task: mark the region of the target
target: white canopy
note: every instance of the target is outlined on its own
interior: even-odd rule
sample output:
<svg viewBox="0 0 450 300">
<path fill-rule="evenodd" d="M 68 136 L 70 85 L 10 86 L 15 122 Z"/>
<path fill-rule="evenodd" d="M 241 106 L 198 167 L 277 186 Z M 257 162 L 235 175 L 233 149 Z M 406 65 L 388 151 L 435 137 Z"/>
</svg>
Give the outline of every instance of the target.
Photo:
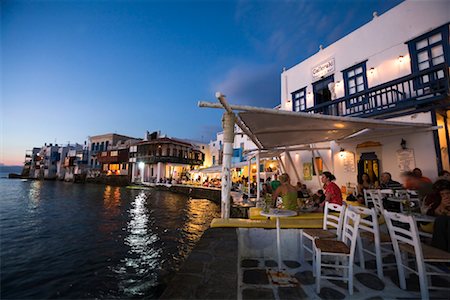
<svg viewBox="0 0 450 300">
<path fill-rule="evenodd" d="M 271 149 L 279 147 L 285 147 L 297 145 L 306 145 L 328 141 L 357 140 L 357 139 L 408 133 L 438 129 L 429 124 L 393 121 L 388 121 L 377 119 L 353 117 L 346 117 L 307 113 L 237 105 L 229 105 L 222 94 L 216 93 L 220 103 L 199 102 L 199 107 L 222 108 L 229 112 L 237 112 L 237 123 L 246 134 L 262 149 Z"/>
<path fill-rule="evenodd" d="M 221 173 L 222 171 L 222 165 L 216 165 L 218 166 L 214 166 L 207 168 L 195 170 L 196 172 L 201 173 Z M 237 168 L 241 168 L 248 165 L 248 163 L 247 161 L 243 161 L 245 162 L 232 163 L 231 167 L 232 169 Z"/>
<path fill-rule="evenodd" d="M 274 110 L 268 110 L 264 112 L 260 111 L 255 112 L 249 111 L 237 113 L 246 126 L 250 130 L 265 149 L 271 149 L 276 147 L 318 143 L 327 141 L 348 139 L 357 133 L 361 135 L 373 134 L 382 135 L 387 133 L 392 134 L 394 130 L 402 133 L 411 132 L 432 127 L 428 124 L 398 122 L 364 118 L 350 117 L 342 117 L 323 115 Z"/>
</svg>

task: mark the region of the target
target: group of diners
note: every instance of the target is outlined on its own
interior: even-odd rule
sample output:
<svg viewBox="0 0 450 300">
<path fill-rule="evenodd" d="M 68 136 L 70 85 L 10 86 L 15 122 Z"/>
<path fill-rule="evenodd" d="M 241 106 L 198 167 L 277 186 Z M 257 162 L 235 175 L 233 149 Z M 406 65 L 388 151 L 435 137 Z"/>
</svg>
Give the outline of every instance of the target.
<svg viewBox="0 0 450 300">
<path fill-rule="evenodd" d="M 299 211 L 301 200 L 305 192 L 305 199 L 309 195 L 318 211 L 323 210 L 325 202 L 342 205 L 344 201 L 357 200 L 360 206 L 364 204 L 364 189 L 376 189 L 409 190 L 414 191 L 418 195 L 421 207 L 426 207 L 421 212 L 436 217 L 433 229 L 432 245 L 443 250 L 450 252 L 450 173 L 447 171 L 440 172 L 439 177 L 434 183 L 428 178 L 424 176 L 418 167 L 411 172 L 403 173 L 403 184 L 393 180 L 390 172 L 384 172 L 380 177 L 380 182 L 371 182 L 369 175 L 365 173 L 360 176 L 358 187 L 358 194 L 355 199 L 355 195 L 350 195 L 344 200 L 341 188 L 334 182 L 336 179 L 334 175 L 327 171 L 322 173 L 321 180 L 323 184 L 323 189 L 312 195 L 304 185 L 298 182 L 296 187 L 290 183 L 290 179 L 288 174 L 283 174 L 271 182 L 263 186 L 263 194 L 271 192 L 273 208 L 277 206 L 277 199 L 281 198 L 282 202 L 281 207 L 291 210 Z M 388 210 L 398 210 L 398 207 L 390 206 L 386 198 L 384 201 L 385 205 Z"/>
</svg>

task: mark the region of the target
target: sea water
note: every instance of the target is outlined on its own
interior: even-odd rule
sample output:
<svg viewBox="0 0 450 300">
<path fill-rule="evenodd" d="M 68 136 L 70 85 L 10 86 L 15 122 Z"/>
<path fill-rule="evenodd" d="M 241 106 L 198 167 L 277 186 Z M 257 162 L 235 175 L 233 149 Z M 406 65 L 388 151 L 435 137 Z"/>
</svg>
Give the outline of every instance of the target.
<svg viewBox="0 0 450 300">
<path fill-rule="evenodd" d="M 189 253 L 213 218 L 219 216 L 219 206 L 210 201 L 203 199 L 191 199 L 182 195 L 148 189 L 135 189 L 89 184 L 77 184 L 54 181 L 25 180 L 0 178 L 0 237 L 1 299 L 46 298 L 156 298 L 161 294 L 167 282 Z"/>
</svg>

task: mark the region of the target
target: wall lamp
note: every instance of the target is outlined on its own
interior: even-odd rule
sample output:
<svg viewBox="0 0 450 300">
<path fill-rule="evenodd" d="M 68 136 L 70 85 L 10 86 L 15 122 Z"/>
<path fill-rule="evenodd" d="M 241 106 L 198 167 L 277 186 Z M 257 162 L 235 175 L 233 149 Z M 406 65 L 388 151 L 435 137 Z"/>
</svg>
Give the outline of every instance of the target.
<svg viewBox="0 0 450 300">
<path fill-rule="evenodd" d="M 339 157 L 342 158 L 345 156 L 345 149 L 343 148 L 340 149 Z"/>
<path fill-rule="evenodd" d="M 375 70 L 374 66 L 373 68 L 372 66 L 369 70 L 369 72 L 372 76 L 374 74 Z"/>
<path fill-rule="evenodd" d="M 401 63 L 405 60 L 404 59 L 403 55 L 400 55 L 398 58 L 398 62 Z"/>
<path fill-rule="evenodd" d="M 400 145 L 403 150 L 407 149 L 406 142 L 407 141 L 402 138 Z"/>
</svg>

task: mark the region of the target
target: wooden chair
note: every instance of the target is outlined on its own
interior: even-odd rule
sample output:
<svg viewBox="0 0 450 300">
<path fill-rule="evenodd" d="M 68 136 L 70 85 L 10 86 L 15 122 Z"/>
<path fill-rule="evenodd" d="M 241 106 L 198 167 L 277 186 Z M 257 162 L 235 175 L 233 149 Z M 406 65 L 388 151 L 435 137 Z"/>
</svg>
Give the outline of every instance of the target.
<svg viewBox="0 0 450 300">
<path fill-rule="evenodd" d="M 341 238 L 338 240 L 316 239 L 314 241 L 315 262 L 313 266 L 315 270 L 316 284 L 316 292 L 320 294 L 320 282 L 322 278 L 337 280 L 343 280 L 348 282 L 349 295 L 353 295 L 353 277 L 354 257 L 360 221 L 360 215 L 349 209 L 345 210 L 345 214 Z M 342 269 L 343 273 L 341 277 L 322 275 L 322 267 L 325 267 L 333 269 Z M 323 263 L 322 256 L 335 258 L 339 258 L 342 260 L 342 264 L 335 264 Z"/>
<path fill-rule="evenodd" d="M 418 275 L 419 279 L 421 296 L 422 299 L 429 299 L 429 290 L 433 289 L 440 290 L 450 290 L 448 287 L 440 287 L 432 286 L 429 280 L 431 275 L 450 276 L 450 274 L 443 271 L 431 263 L 450 263 L 450 253 L 421 243 L 416 222 L 413 217 L 399 213 L 389 212 L 385 210 L 384 214 L 391 238 L 398 267 L 399 284 L 402 289 L 406 289 L 405 269 Z M 402 254 L 415 258 L 416 264 L 416 270 L 409 264 L 408 259 L 403 261 Z"/>
<path fill-rule="evenodd" d="M 361 268 L 365 269 L 365 263 L 364 252 L 376 258 L 377 273 L 378 277 L 383 281 L 383 270 L 382 251 L 392 253 L 391 242 L 389 235 L 380 231 L 378 220 L 378 216 L 375 208 L 371 208 L 371 209 L 363 207 L 349 206 L 347 209 L 359 214 L 361 218 L 359 226 L 359 232 L 357 243 L 359 260 Z M 369 245 L 373 245 L 373 249 L 364 246 L 363 240 L 367 241 Z M 383 246 L 388 245 L 390 249 L 383 248 Z"/>
<path fill-rule="evenodd" d="M 300 244 L 301 246 L 300 251 L 301 261 L 305 262 L 305 250 L 312 254 L 313 264 L 315 258 L 314 254 L 313 243 L 314 239 L 320 238 L 325 239 L 339 239 L 341 235 L 342 226 L 344 217 L 345 205 L 332 204 L 326 201 L 324 209 L 323 225 L 322 229 L 304 229 L 301 234 L 300 239 Z M 305 238 L 311 241 L 311 247 L 309 248 L 305 242 Z M 333 212 L 339 215 L 332 214 Z"/>
</svg>

